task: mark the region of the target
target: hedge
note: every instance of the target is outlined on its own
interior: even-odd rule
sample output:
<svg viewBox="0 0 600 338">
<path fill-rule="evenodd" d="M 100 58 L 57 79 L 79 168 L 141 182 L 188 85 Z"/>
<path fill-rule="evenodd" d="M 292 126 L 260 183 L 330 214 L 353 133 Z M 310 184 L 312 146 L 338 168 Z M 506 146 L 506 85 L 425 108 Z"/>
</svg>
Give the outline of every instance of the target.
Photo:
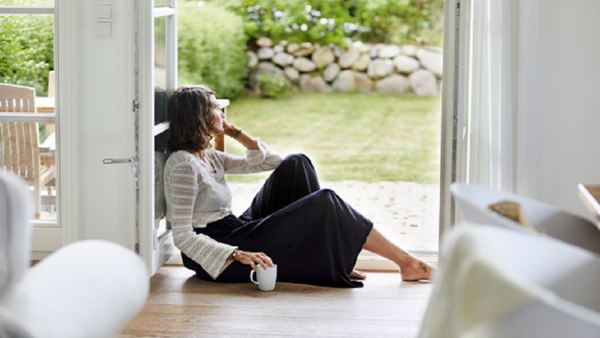
<svg viewBox="0 0 600 338">
<path fill-rule="evenodd" d="M 247 65 L 246 45 L 247 39 L 244 33 L 242 18 L 215 4 L 209 3 L 203 4 L 180 2 L 178 15 L 178 66 L 179 84 L 202 84 L 206 85 L 216 92 L 219 97 L 235 97 L 243 88 Z"/>
</svg>

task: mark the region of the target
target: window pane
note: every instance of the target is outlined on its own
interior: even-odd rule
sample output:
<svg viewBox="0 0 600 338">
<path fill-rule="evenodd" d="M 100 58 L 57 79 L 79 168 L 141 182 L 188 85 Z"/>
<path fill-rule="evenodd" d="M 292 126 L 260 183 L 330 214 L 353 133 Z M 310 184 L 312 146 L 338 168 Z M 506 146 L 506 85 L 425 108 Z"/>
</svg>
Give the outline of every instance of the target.
<svg viewBox="0 0 600 338">
<path fill-rule="evenodd" d="M 166 81 L 167 83 L 166 62 L 166 17 L 161 17 L 159 18 L 155 18 L 155 32 L 154 36 L 155 48 L 154 52 L 155 62 L 155 86 L 159 86 L 163 88 L 167 88 Z"/>
<path fill-rule="evenodd" d="M 155 0 L 154 2 L 154 6 L 155 8 L 162 7 L 166 7 L 167 5 L 167 0 Z"/>
<path fill-rule="evenodd" d="M 13 122 L 0 122 L 0 170 L 18 175 L 28 183 L 33 196 L 35 219 L 56 220 L 56 169 L 54 124 L 25 123 Z"/>
<path fill-rule="evenodd" d="M 0 15 L 0 58 L 0 83 L 15 84 L 35 88 L 36 96 L 48 96 L 50 71 L 54 71 L 54 28 L 52 15 Z"/>
</svg>

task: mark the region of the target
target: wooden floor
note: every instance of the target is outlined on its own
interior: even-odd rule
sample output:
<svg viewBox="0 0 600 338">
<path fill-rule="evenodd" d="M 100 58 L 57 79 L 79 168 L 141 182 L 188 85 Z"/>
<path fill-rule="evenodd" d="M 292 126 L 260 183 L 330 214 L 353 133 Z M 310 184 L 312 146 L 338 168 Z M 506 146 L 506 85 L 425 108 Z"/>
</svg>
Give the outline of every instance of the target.
<svg viewBox="0 0 600 338">
<path fill-rule="evenodd" d="M 376 337 L 417 337 L 420 326 L 433 285 L 425 283 L 401 283 L 398 273 L 381 273 L 369 272 L 364 288 L 348 289 L 329 288 L 285 283 L 278 283 L 274 292 L 260 292 L 254 284 L 224 284 L 205 282 L 195 277 L 192 272 L 180 266 L 165 266 L 151 279 L 151 293 L 145 308 L 120 333 L 118 337 Z"/>
</svg>

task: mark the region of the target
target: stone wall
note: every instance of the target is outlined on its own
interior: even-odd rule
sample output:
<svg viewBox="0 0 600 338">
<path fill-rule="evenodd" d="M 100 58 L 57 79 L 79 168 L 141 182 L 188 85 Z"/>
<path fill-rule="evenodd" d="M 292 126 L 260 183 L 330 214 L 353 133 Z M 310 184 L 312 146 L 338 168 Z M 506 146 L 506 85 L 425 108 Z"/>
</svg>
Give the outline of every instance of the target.
<svg viewBox="0 0 600 338">
<path fill-rule="evenodd" d="M 380 44 L 374 45 L 355 43 L 348 49 L 342 49 L 334 45 L 320 46 L 309 43 L 289 43 L 282 41 L 274 46 L 269 38 L 262 38 L 257 41 L 259 48 L 255 51 L 248 51 L 250 72 L 249 87 L 256 89 L 258 75 L 265 73 L 275 74 L 292 82 L 292 87 L 304 91 L 330 92 L 335 91 L 347 92 L 351 91 L 393 93 L 402 93 L 413 92 L 418 95 L 439 95 L 439 80 L 442 75 L 442 49 L 435 47 L 418 47 L 410 45 L 401 46 Z"/>
</svg>

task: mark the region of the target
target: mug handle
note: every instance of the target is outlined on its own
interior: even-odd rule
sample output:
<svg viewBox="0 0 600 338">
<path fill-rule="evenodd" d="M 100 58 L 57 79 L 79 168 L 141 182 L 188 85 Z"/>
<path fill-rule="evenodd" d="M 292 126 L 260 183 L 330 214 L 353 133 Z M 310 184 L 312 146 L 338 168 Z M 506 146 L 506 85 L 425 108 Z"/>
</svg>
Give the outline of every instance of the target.
<svg viewBox="0 0 600 338">
<path fill-rule="evenodd" d="M 256 281 L 255 281 L 253 277 L 256 272 L 255 270 L 251 270 L 250 277 L 251 282 L 258 285 L 260 284 Z"/>
</svg>

